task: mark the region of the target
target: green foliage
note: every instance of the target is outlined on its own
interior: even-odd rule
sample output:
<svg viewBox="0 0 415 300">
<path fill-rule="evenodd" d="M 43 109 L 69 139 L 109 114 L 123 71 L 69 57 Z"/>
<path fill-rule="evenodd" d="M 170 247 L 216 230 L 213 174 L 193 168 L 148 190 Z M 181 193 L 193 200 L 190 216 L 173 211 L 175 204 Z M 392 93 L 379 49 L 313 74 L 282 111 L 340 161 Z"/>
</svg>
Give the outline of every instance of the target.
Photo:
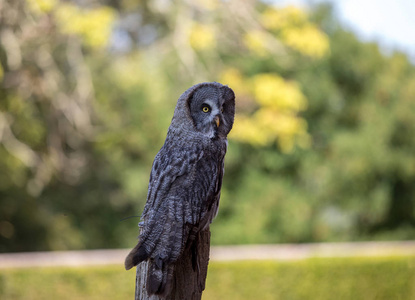
<svg viewBox="0 0 415 300">
<path fill-rule="evenodd" d="M 307 122 L 312 148 L 298 149 L 284 155 L 272 146 L 251 149 L 243 145 L 235 146 L 244 149 L 230 150 L 229 157 L 238 153 L 238 160 L 245 162 L 240 165 L 228 164 L 227 169 L 232 174 L 225 179 L 239 183 L 232 185 L 225 184 L 226 192 L 221 204 L 227 211 L 213 225 L 212 239 L 216 243 L 257 243 L 354 240 L 367 239 L 415 239 L 415 192 L 414 188 L 415 170 L 413 135 L 409 132 L 415 123 L 408 120 L 415 120 L 415 108 L 412 100 L 415 69 L 403 54 L 395 53 L 388 57 L 381 54 L 377 46 L 360 42 L 353 34 L 333 25 L 333 21 L 327 13 L 319 22 L 332 25 L 328 30 L 331 48 L 331 55 L 316 63 L 309 63 L 288 73 L 301 84 L 303 94 L 308 100 L 308 107 L 303 116 Z M 322 7 L 314 13 L 320 17 L 326 8 Z"/>
<path fill-rule="evenodd" d="M 131 247 L 136 243 L 138 217 L 144 206 L 152 160 L 163 142 L 178 96 L 191 85 L 203 81 L 219 81 L 230 86 L 237 94 L 237 114 L 234 128 L 229 137 L 229 147 L 219 215 L 212 225 L 212 244 L 223 244 L 333 241 L 383 239 L 415 239 L 415 109 L 415 68 L 404 54 L 395 52 L 385 56 L 376 44 L 360 42 L 353 33 L 344 30 L 334 18 L 329 5 L 316 6 L 308 13 L 296 7 L 277 7 L 256 0 L 241 5 L 238 1 L 203 1 L 186 5 L 181 2 L 128 1 L 99 3 L 49 0 L 4 1 L 0 11 L 0 35 L 0 207 L 0 252 L 19 251 Z"/>
<path fill-rule="evenodd" d="M 313 259 L 302 261 L 278 263 L 271 261 L 260 261 L 213 263 L 209 268 L 206 291 L 203 299 L 333 299 L 333 297 L 337 299 L 411 299 L 415 294 L 413 286 L 415 279 L 414 258 L 395 258 L 359 259 L 355 258 L 337 259 Z"/>
<path fill-rule="evenodd" d="M 265 261 L 210 262 L 207 281 L 203 299 L 334 299 L 392 299 L 411 299 L 415 297 L 415 257 L 390 257 L 388 258 L 349 258 L 315 259 L 287 262 Z M 118 266 L 94 267 L 11 269 L 3 270 L 0 274 L 0 298 L 5 299 L 112 299 L 125 299 L 134 297 L 134 290 L 135 272 L 127 272 Z"/>
<path fill-rule="evenodd" d="M 33 300 L 42 299 L 125 299 L 134 297 L 134 290 L 135 272 L 127 272 L 120 266 L 95 267 L 57 268 L 12 269 L 2 270 L 0 277 L 0 297 L 3 299 L 29 299 Z"/>
</svg>

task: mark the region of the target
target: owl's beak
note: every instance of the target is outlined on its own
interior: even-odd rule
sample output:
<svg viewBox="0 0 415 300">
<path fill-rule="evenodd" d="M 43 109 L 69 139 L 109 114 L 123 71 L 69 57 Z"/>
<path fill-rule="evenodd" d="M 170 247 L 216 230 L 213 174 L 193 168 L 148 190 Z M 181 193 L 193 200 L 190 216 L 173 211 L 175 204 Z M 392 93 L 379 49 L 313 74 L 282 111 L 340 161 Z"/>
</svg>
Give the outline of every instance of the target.
<svg viewBox="0 0 415 300">
<path fill-rule="evenodd" d="M 220 124 L 220 120 L 219 116 L 215 116 L 214 120 L 217 126 L 218 128 Z"/>
</svg>

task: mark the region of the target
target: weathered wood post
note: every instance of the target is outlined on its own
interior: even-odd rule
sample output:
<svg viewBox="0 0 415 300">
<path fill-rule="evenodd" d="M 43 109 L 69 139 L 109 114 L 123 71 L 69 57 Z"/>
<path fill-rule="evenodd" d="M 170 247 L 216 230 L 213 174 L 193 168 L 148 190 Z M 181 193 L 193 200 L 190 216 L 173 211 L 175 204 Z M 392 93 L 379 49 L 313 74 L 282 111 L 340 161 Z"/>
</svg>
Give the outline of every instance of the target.
<svg viewBox="0 0 415 300">
<path fill-rule="evenodd" d="M 172 292 L 167 296 L 166 300 L 200 300 L 205 286 L 209 259 L 210 247 L 210 232 L 209 228 L 207 230 L 200 232 L 199 241 L 197 245 L 197 263 L 198 267 L 194 271 L 192 265 L 192 249 L 186 249 L 182 256 L 178 259 L 175 269 Z M 146 291 L 146 283 L 148 264 L 146 260 L 137 266 L 136 271 L 136 279 L 135 300 L 157 300 L 164 299 L 154 295 L 153 296 L 149 296 Z"/>
</svg>

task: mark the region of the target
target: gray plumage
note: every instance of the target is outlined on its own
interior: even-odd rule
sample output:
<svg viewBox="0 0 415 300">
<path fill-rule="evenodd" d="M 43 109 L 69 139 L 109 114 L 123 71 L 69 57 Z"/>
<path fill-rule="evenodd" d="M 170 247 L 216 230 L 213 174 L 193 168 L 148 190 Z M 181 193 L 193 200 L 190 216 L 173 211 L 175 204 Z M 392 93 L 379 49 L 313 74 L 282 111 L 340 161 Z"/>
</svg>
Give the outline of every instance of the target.
<svg viewBox="0 0 415 300">
<path fill-rule="evenodd" d="M 224 158 L 227 148 L 227 136 L 233 125 L 235 109 L 235 96 L 231 88 L 215 82 L 197 84 L 183 93 L 179 99 L 163 146 L 155 157 L 151 171 L 147 199 L 140 225 L 141 230 L 137 246 L 130 252 L 125 261 L 125 266 L 127 270 L 148 259 L 149 263 L 147 282 L 147 290 L 148 294 L 168 295 L 171 289 L 174 272 L 174 266 L 186 247 L 190 247 L 196 242 L 199 231 L 208 227 L 217 213 L 224 170 Z"/>
</svg>

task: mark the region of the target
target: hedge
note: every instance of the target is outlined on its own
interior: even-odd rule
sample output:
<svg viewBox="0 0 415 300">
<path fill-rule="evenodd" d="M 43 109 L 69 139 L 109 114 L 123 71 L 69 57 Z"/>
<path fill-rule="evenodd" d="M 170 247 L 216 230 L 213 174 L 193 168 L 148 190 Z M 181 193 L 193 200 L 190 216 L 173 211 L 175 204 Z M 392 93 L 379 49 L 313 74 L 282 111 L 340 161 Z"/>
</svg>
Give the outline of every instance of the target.
<svg viewBox="0 0 415 300">
<path fill-rule="evenodd" d="M 203 300 L 218 299 L 350 299 L 362 299 L 366 300 L 375 299 L 415 299 L 415 256 L 409 257 L 361 258 L 323 258 L 284 262 L 264 261 L 210 262 L 206 290 L 203 296 Z M 135 271 L 126 272 L 122 265 L 115 266 L 31 268 L 23 269 L 0 269 L 0 299 L 23 299 L 27 300 L 54 299 L 68 300 L 81 299 L 134 299 Z"/>
</svg>

